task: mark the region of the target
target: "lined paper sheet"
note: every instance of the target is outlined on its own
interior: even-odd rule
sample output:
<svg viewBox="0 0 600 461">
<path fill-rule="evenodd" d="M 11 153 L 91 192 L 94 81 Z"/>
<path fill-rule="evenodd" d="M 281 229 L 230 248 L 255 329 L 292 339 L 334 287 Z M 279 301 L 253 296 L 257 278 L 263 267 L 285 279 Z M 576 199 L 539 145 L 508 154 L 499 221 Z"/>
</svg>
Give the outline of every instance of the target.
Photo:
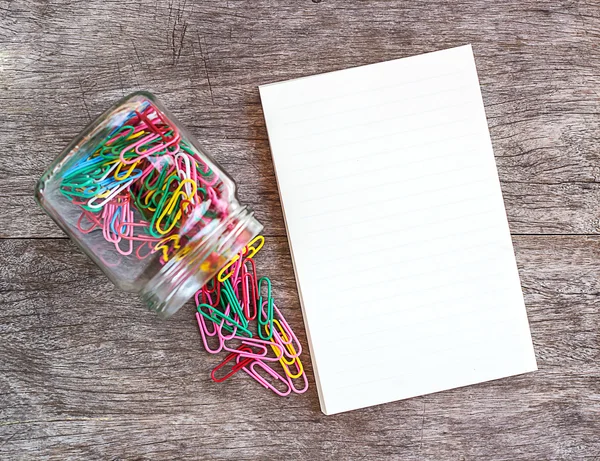
<svg viewBox="0 0 600 461">
<path fill-rule="evenodd" d="M 261 86 L 260 91 L 322 410 L 331 414 L 537 370 L 523 298 L 471 46 L 442 51 L 278 83 Z"/>
</svg>

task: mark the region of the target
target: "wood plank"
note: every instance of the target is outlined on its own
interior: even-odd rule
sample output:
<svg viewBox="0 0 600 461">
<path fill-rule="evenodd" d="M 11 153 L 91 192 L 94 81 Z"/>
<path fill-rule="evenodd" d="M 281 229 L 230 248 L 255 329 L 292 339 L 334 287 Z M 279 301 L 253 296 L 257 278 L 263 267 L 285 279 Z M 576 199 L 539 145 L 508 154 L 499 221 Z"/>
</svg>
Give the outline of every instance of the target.
<svg viewBox="0 0 600 461">
<path fill-rule="evenodd" d="M 95 116 L 124 94 L 141 88 L 154 91 L 240 183 L 243 199 L 254 206 L 271 235 L 284 235 L 257 85 L 265 83 L 417 54 L 471 42 L 474 49 L 511 228 L 514 233 L 597 233 L 600 197 L 597 136 L 600 131 L 600 48 L 600 22 L 597 2 L 514 0 L 505 2 L 481 1 L 419 3 L 381 0 L 367 3 L 259 1 L 195 2 L 182 0 L 90 1 L 39 2 L 34 0 L 4 0 L 0 2 L 0 94 L 3 122 L 0 127 L 2 145 L 0 237 L 59 237 L 63 235 L 35 205 L 32 197 L 35 181 L 63 147 Z"/>
<path fill-rule="evenodd" d="M 0 385 L 0 459 L 178 459 L 251 460 L 262 459 L 467 460 L 596 459 L 600 449 L 600 317 L 598 309 L 600 237 L 571 236 L 567 237 L 516 236 L 514 241 L 539 367 L 539 372 L 328 417 L 321 415 L 309 360 L 304 354 L 311 385 L 308 394 L 281 399 L 241 374 L 222 384 L 213 384 L 208 375 L 218 359 L 202 351 L 191 305 L 166 322 L 143 310 L 134 296 L 120 293 L 69 240 L 39 240 L 17 239 L 0 241 L 0 334 L 2 338 Z M 270 238 L 257 260 L 259 271 L 274 278 L 274 292 L 289 322 L 306 344 L 286 240 L 280 237 Z"/>
</svg>

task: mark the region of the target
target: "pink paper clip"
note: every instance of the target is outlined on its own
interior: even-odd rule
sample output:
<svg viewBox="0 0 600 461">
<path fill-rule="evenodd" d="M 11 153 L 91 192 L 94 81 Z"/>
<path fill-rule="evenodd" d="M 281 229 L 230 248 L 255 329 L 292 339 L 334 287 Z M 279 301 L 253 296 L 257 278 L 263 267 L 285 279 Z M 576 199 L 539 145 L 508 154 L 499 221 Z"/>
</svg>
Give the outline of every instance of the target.
<svg viewBox="0 0 600 461">
<path fill-rule="evenodd" d="M 290 376 L 286 375 L 287 380 L 292 391 L 298 394 L 301 394 L 307 391 L 308 387 L 308 380 L 306 375 L 307 374 L 303 372 L 301 376 L 297 378 L 291 378 Z M 294 381 L 300 380 L 301 378 L 304 382 L 304 387 L 300 389 L 297 389 L 294 385 Z"/>
<path fill-rule="evenodd" d="M 228 321 L 228 326 L 233 329 L 231 335 L 224 335 L 222 332 L 222 327 L 226 320 L 222 318 L 221 322 L 217 323 L 213 320 L 214 332 L 209 334 L 207 329 L 205 329 L 208 335 L 211 336 L 218 334 L 221 342 L 235 337 L 237 328 L 234 324 L 232 327 Z M 204 304 L 209 307 L 216 310 L 217 303 L 212 303 L 211 295 L 214 291 L 209 292 L 204 290 L 205 286 L 203 288 L 195 293 L 195 301 L 197 306 L 200 306 L 200 304 Z M 223 315 L 228 315 L 230 310 L 228 305 Z M 205 325 L 205 318 L 197 312 L 200 316 L 202 320 L 202 324 Z M 200 296 L 202 296 L 202 302 L 200 302 Z M 208 302 L 204 302 L 205 298 Z"/>
<path fill-rule="evenodd" d="M 204 321 L 204 317 L 197 312 L 196 313 L 196 317 L 200 332 L 203 344 L 206 351 L 212 354 L 218 353 L 222 350 L 223 346 L 223 342 L 220 336 L 217 336 L 219 343 L 219 347 L 216 349 L 212 349 L 209 345 L 207 336 L 214 336 L 214 334 L 209 334 L 208 330 Z"/>
<path fill-rule="evenodd" d="M 239 340 L 243 344 L 252 347 L 258 348 L 261 352 L 256 352 L 252 350 L 248 353 L 241 354 L 244 356 L 253 358 L 258 360 L 269 361 L 279 361 L 282 357 L 282 351 L 275 357 L 268 357 L 269 350 L 266 346 L 272 346 L 271 342 L 253 338 L 230 337 L 223 341 L 223 349 L 226 351 L 232 352 L 237 349 L 233 349 L 227 345 L 226 341 L 231 340 Z M 223 339 L 223 336 L 220 337 Z M 279 347 L 276 348 L 280 349 Z"/>
<path fill-rule="evenodd" d="M 204 330 L 207 336 L 213 337 L 217 334 L 220 327 L 217 323 L 213 321 L 209 321 L 209 323 L 213 325 L 213 330 L 214 331 L 210 332 L 207 326 L 207 319 L 198 312 L 195 312 L 200 316 L 201 322 L 201 324 L 204 328 Z"/>
<path fill-rule="evenodd" d="M 267 353 L 268 353 L 267 348 L 263 345 L 251 344 L 247 344 L 245 340 L 241 340 L 237 337 L 233 340 L 240 340 L 242 345 L 246 346 L 246 349 L 242 352 L 238 352 L 241 356 L 258 360 L 264 359 Z M 237 352 L 237 349 L 233 349 L 224 342 L 223 350 L 230 352 Z M 252 347 L 259 349 L 258 352 L 252 349 Z"/>
<path fill-rule="evenodd" d="M 236 263 L 234 265 L 234 269 L 233 274 L 231 279 L 232 285 L 232 286 L 236 286 L 240 276 L 243 259 L 244 249 L 239 253 Z"/>
<path fill-rule="evenodd" d="M 244 371 L 264 387 L 272 390 L 276 394 L 283 397 L 289 395 L 291 392 L 291 386 L 287 379 L 281 376 L 271 368 L 263 362 L 259 360 L 255 360 L 247 366 L 241 367 Z M 263 378 L 255 369 L 256 366 L 263 369 L 267 373 L 277 381 L 283 382 L 287 390 L 283 392 L 279 390 L 272 384 Z M 244 360 L 242 358 L 238 357 L 238 361 Z"/>
<path fill-rule="evenodd" d="M 145 122 L 145 123 L 150 130 L 160 135 L 161 138 L 165 141 L 169 141 L 173 139 L 179 140 L 180 135 L 176 128 L 169 125 L 169 123 L 163 118 L 162 114 L 157 111 L 152 107 L 147 115 L 145 110 L 142 113 L 136 112 L 141 121 Z M 169 137 L 165 136 L 169 131 L 173 131 L 173 134 Z M 161 125 L 165 127 L 161 129 Z"/>
<path fill-rule="evenodd" d="M 252 320 L 256 319 L 258 311 L 257 309 L 258 299 L 258 292 L 256 274 L 256 267 L 253 259 L 245 259 L 242 264 L 241 283 L 242 281 L 242 306 L 247 320 Z M 249 272 L 246 266 L 248 262 L 252 268 L 252 272 Z"/>
<path fill-rule="evenodd" d="M 82 209 L 82 213 L 78 219 L 77 223 L 77 227 L 79 231 L 85 234 L 89 233 L 97 228 L 101 228 L 102 224 L 99 218 L 95 213 Z M 88 228 L 84 228 L 82 225 L 82 221 L 84 218 L 88 220 L 88 222 L 92 223 L 92 226 Z"/>
<path fill-rule="evenodd" d="M 231 283 L 234 290 L 234 292 L 243 311 L 243 299 L 242 299 L 240 294 L 242 290 L 242 276 L 238 277 L 235 284 Z"/>
<path fill-rule="evenodd" d="M 138 162 L 142 158 L 144 158 L 149 155 L 153 153 L 151 150 L 139 152 L 139 147 L 151 142 L 161 137 L 159 135 L 152 133 L 141 137 L 134 143 L 126 146 L 121 150 L 120 155 L 120 160 L 122 164 L 129 165 Z M 131 159 L 127 159 L 125 156 L 128 152 L 135 150 L 137 155 L 132 157 Z"/>
<path fill-rule="evenodd" d="M 140 260 L 142 260 L 146 258 L 151 254 L 153 253 L 154 242 L 147 240 L 149 241 L 144 241 L 137 247 L 136 252 L 136 257 Z M 147 251 L 148 252 L 144 253 L 140 254 L 140 250 L 144 249 L 145 246 Z"/>
</svg>

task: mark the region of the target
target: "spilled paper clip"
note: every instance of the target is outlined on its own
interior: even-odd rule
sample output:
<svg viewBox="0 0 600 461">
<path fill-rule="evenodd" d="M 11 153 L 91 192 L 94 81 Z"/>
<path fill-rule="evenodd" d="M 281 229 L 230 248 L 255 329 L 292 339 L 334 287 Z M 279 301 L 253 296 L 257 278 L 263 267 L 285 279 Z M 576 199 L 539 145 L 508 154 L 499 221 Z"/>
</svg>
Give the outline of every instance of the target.
<svg viewBox="0 0 600 461">
<path fill-rule="evenodd" d="M 242 370 L 262 386 L 281 396 L 286 396 L 293 392 L 300 394 L 308 390 L 308 381 L 300 356 L 303 347 L 275 303 L 271 281 L 268 277 L 258 277 L 256 263 L 252 258 L 257 254 L 264 244 L 264 236 L 258 236 L 252 242 L 221 270 L 217 276 L 196 293 L 195 299 L 197 307 L 196 318 L 204 347 L 210 354 L 227 353 L 224 359 L 211 372 L 212 381 L 221 383 Z"/>
</svg>

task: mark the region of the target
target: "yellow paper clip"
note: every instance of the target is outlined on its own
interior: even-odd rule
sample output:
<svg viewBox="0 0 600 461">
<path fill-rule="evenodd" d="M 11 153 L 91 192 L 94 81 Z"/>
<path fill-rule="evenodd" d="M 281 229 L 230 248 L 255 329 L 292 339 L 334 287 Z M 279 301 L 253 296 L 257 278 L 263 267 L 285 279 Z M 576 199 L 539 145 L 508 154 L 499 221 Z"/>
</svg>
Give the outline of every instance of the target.
<svg viewBox="0 0 600 461">
<path fill-rule="evenodd" d="M 263 246 L 265 241 L 264 236 L 258 235 L 243 249 L 242 254 L 247 259 L 252 259 L 258 252 Z M 231 266 L 237 262 L 241 255 L 236 254 L 233 259 L 228 262 L 221 270 L 218 274 L 217 279 L 219 282 L 223 282 L 229 278 L 233 275 L 233 271 L 231 271 L 225 275 L 225 273 Z M 259 245 L 254 246 L 257 241 Z"/>
<path fill-rule="evenodd" d="M 304 373 L 303 366 L 292 344 L 286 342 L 290 340 L 277 319 L 273 319 L 273 322 L 277 327 L 280 332 L 281 337 L 285 347 L 292 356 L 296 356 L 290 361 L 286 360 L 284 354 L 280 352 L 280 346 L 273 343 L 270 344 L 274 352 L 278 357 L 281 353 L 281 357 L 279 360 L 287 376 L 293 379 L 298 378 Z M 290 371 L 289 366 L 294 364 L 295 362 L 298 373 L 294 374 Z M 265 328 L 268 334 L 269 332 L 269 328 L 267 324 Z"/>
</svg>

